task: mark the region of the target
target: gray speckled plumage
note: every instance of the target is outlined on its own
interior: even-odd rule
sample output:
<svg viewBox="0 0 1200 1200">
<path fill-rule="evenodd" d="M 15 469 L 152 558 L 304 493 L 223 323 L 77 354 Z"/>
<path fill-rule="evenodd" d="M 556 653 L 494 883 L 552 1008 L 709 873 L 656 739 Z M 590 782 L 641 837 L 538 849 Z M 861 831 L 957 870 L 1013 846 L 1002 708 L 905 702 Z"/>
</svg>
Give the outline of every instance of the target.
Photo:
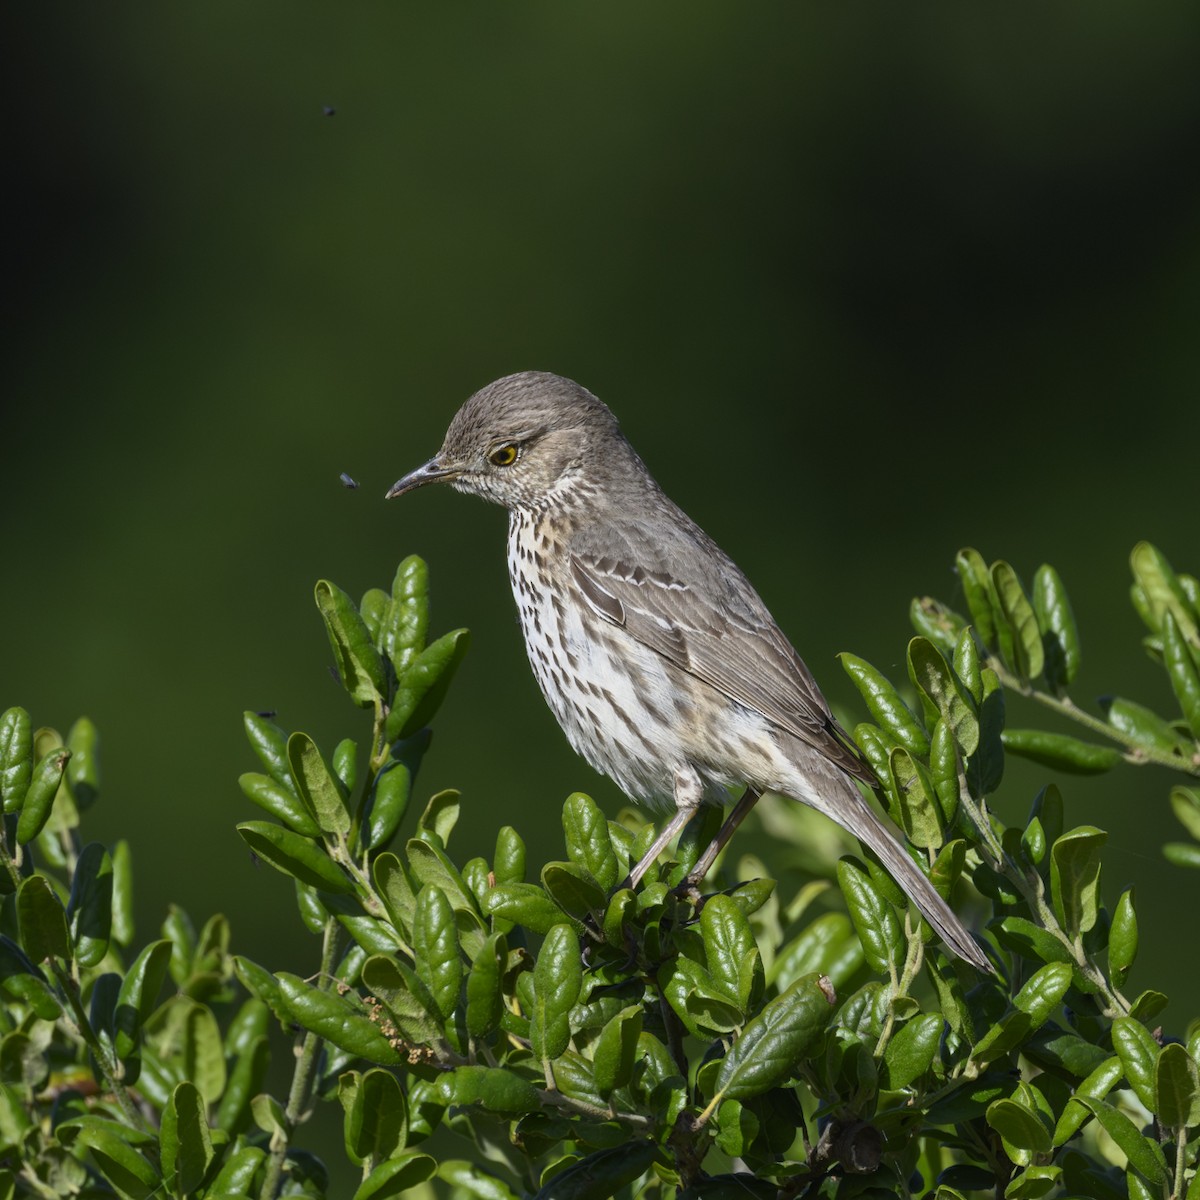
<svg viewBox="0 0 1200 1200">
<path fill-rule="evenodd" d="M 953 950 L 982 969 L 990 969 L 979 948 L 853 782 L 875 785 L 874 776 L 837 723 L 811 674 L 744 575 L 714 542 L 665 495 L 623 435 L 609 408 L 579 384 L 548 373 L 526 372 L 499 379 L 473 395 L 454 416 L 438 455 L 393 485 L 391 497 L 436 480 L 505 505 L 509 511 L 509 571 L 531 665 L 548 703 L 577 751 L 634 799 L 675 808 L 675 816 L 631 878 L 636 882 L 701 801 L 724 801 L 729 788 L 748 786 L 734 824 L 762 791 L 775 791 L 817 807 L 871 847 Z"/>
</svg>

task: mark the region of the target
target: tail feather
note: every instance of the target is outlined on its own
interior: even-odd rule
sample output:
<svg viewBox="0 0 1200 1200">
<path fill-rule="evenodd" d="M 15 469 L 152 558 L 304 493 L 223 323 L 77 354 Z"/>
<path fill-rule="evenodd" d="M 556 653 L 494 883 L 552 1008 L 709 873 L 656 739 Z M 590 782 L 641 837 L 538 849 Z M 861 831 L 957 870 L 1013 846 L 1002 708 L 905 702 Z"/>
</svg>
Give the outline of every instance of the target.
<svg viewBox="0 0 1200 1200">
<path fill-rule="evenodd" d="M 904 892 L 913 901 L 944 943 L 960 957 L 982 971 L 994 974 L 994 968 L 972 936 L 906 851 L 893 831 L 884 823 L 848 779 L 847 786 L 839 791 L 835 809 L 826 803 L 812 805 L 831 817 L 869 847 L 875 853 Z"/>
</svg>

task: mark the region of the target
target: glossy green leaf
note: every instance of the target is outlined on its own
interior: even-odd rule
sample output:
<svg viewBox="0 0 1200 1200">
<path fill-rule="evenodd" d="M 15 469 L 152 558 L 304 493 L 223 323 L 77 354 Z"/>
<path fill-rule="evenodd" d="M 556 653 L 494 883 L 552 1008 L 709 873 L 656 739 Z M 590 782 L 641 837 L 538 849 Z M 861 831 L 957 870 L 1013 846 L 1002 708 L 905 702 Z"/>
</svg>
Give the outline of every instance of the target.
<svg viewBox="0 0 1200 1200">
<path fill-rule="evenodd" d="M 967 843 L 964 839 L 955 839 L 942 846 L 930 868 L 929 877 L 931 883 L 940 896 L 947 899 L 951 896 L 953 889 L 962 875 L 966 860 Z"/>
<path fill-rule="evenodd" d="M 238 832 L 257 856 L 282 872 L 320 891 L 335 893 L 349 893 L 353 889 L 349 879 L 329 857 L 323 849 L 307 838 L 269 822 L 249 821 L 237 825 Z"/>
<path fill-rule="evenodd" d="M 252 1116 L 258 1128 L 264 1132 L 272 1135 L 273 1139 L 277 1137 L 286 1140 L 290 1132 L 290 1125 L 283 1107 L 272 1095 L 262 1093 L 254 1098 L 251 1105 Z"/>
<path fill-rule="evenodd" d="M 461 810 L 460 793 L 452 789 L 447 789 L 434 794 L 428 802 L 417 824 L 418 836 L 433 835 L 425 840 L 432 840 L 444 848 L 448 845 L 452 831 L 457 823 Z"/>
<path fill-rule="evenodd" d="M 330 761 L 333 773 L 340 783 L 343 795 L 349 796 L 354 792 L 357 780 L 358 760 L 358 746 L 351 738 L 343 738 L 336 746 Z"/>
<path fill-rule="evenodd" d="M 457 1104 L 479 1104 L 491 1111 L 510 1115 L 538 1111 L 542 1106 L 542 1101 L 534 1085 L 511 1070 L 479 1066 L 467 1066 L 458 1068 L 443 1078 L 447 1085 L 449 1102 Z"/>
<path fill-rule="evenodd" d="M 362 983 L 386 1008 L 396 1026 L 407 1041 L 417 1044 L 437 1043 L 442 1037 L 444 1025 L 436 1004 L 423 983 L 409 966 L 388 955 L 372 955 L 362 966 Z"/>
<path fill-rule="evenodd" d="M 700 927 L 708 973 L 720 991 L 744 1012 L 749 1004 L 754 965 L 758 962 L 759 951 L 749 921 L 738 905 L 728 896 L 718 894 L 710 897 L 701 912 Z"/>
<path fill-rule="evenodd" d="M 722 1099 L 744 1100 L 760 1095 L 782 1084 L 795 1073 L 799 1063 L 818 1043 L 833 1013 L 833 1003 L 820 984 L 820 976 L 814 973 L 802 977 L 764 1007 L 756 1017 L 744 1026 L 740 1035 L 721 1062 L 714 1084 L 713 1102 Z"/>
<path fill-rule="evenodd" d="M 995 671 L 985 667 L 981 673 L 983 688 L 983 699 L 979 711 L 979 725 L 980 733 L 978 750 L 967 760 L 966 773 L 969 787 L 974 795 L 987 795 L 999 788 L 1004 772 L 1004 750 L 1002 736 L 1005 725 L 1005 692 Z"/>
<path fill-rule="evenodd" d="M 78 810 L 83 812 L 94 803 L 99 795 L 99 737 L 94 723 L 88 717 L 81 717 L 73 724 L 65 743 L 70 755 L 65 767 L 64 781 Z"/>
<path fill-rule="evenodd" d="M 853 738 L 885 790 L 888 807 L 894 817 L 898 819 L 898 798 L 895 793 L 895 783 L 891 777 L 888 761 L 890 753 L 895 746 L 891 738 L 876 726 L 865 722 L 857 725 L 853 732 Z"/>
<path fill-rule="evenodd" d="M 1159 1200 L 1159 1194 L 1138 1174 L 1129 1168 L 1125 1175 L 1125 1181 L 1128 1192 L 1128 1200 Z"/>
<path fill-rule="evenodd" d="M 1021 835 L 1021 847 L 1026 860 L 1030 865 L 1037 866 L 1043 862 L 1048 848 L 1045 833 L 1039 820 L 1034 816 L 1029 822 Z"/>
<path fill-rule="evenodd" d="M 580 1101 L 597 1109 L 604 1108 L 604 1101 L 595 1087 L 591 1061 L 570 1048 L 550 1064 L 544 1064 L 552 1077 L 554 1089 L 570 1099 Z"/>
<path fill-rule="evenodd" d="M 717 1108 L 715 1142 L 721 1151 L 732 1158 L 740 1158 L 752 1149 L 754 1142 L 761 1130 L 761 1125 L 752 1108 L 734 1100 L 726 1100 Z M 706 1185 L 712 1180 L 705 1180 Z"/>
<path fill-rule="evenodd" d="M 1050 1131 L 1037 1113 L 1011 1099 L 1003 1098 L 990 1103 L 986 1111 L 986 1121 L 1008 1144 L 1036 1154 L 1049 1152 L 1051 1145 Z"/>
<path fill-rule="evenodd" d="M 349 899 L 344 896 L 326 894 L 320 898 L 321 906 L 327 910 L 367 954 L 392 953 L 404 949 L 406 944 L 403 938 L 398 937 L 390 923 L 368 915 L 362 911 L 358 901 Z"/>
<path fill-rule="evenodd" d="M 389 741 L 407 738 L 427 724 L 440 705 L 469 645 L 469 630 L 457 629 L 445 635 L 429 645 L 410 663 L 398 679 L 394 699 L 386 722 L 386 735 Z"/>
<path fill-rule="evenodd" d="M 1108 941 L 1108 957 L 1109 971 L 1113 984 L 1118 988 L 1122 986 L 1137 956 L 1138 944 L 1138 930 L 1132 888 L 1121 894 L 1113 914 Z"/>
<path fill-rule="evenodd" d="M 132 943 L 135 931 L 133 909 L 132 858 L 129 842 L 120 838 L 112 847 L 111 855 L 113 869 L 111 938 L 122 947 L 127 947 Z"/>
<path fill-rule="evenodd" d="M 305 927 L 311 934 L 318 935 L 322 934 L 329 914 L 322 902 L 320 894 L 313 888 L 301 882 L 297 879 L 293 879 L 297 905 L 301 920 Z"/>
<path fill-rule="evenodd" d="M 1100 697 L 1099 703 L 1110 725 L 1136 743 L 1154 752 L 1175 755 L 1183 759 L 1190 757 L 1190 745 L 1172 727 L 1166 720 L 1145 706 L 1120 697 Z"/>
<path fill-rule="evenodd" d="M 1073 1096 L 1081 1098 L 1103 1099 L 1122 1077 L 1123 1069 L 1119 1056 L 1112 1056 L 1095 1068 L 1075 1089 Z M 1086 1120 L 1090 1112 L 1081 1104 L 1068 1104 L 1060 1115 L 1054 1131 L 1052 1142 L 1054 1146 L 1061 1146 L 1071 1139 Z"/>
<path fill-rule="evenodd" d="M 1200 1073 L 1195 1062 L 1183 1045 L 1173 1042 L 1164 1046 L 1158 1054 L 1155 1071 L 1155 1112 L 1163 1125 L 1170 1130 L 1179 1130 L 1200 1124 Z"/>
<path fill-rule="evenodd" d="M 338 1096 L 344 1111 L 343 1131 L 346 1152 L 351 1161 L 360 1166 L 369 1159 L 376 1163 L 390 1158 L 405 1147 L 408 1121 L 407 1103 L 400 1082 L 393 1072 L 373 1067 L 364 1073 L 346 1073 L 339 1082 Z"/>
<path fill-rule="evenodd" d="M 960 761 L 952 730 L 944 719 L 940 718 L 935 726 L 931 742 L 929 765 L 930 776 L 941 817 L 943 828 L 950 828 L 956 816 L 960 801 L 960 783 L 959 779 Z"/>
<path fill-rule="evenodd" d="M 910 674 L 914 683 L 936 709 L 949 728 L 963 756 L 970 757 L 978 749 L 980 732 L 975 702 L 939 650 L 928 639 L 917 637 L 910 641 L 907 654 Z"/>
<path fill-rule="evenodd" d="M 306 734 L 299 732 L 290 735 L 287 744 L 288 761 L 296 791 L 307 809 L 316 820 L 322 832 L 331 835 L 343 835 L 350 830 L 351 819 L 337 781 L 311 738 Z"/>
<path fill-rule="evenodd" d="M 990 571 L 979 552 L 971 548 L 964 548 L 957 553 L 955 565 L 973 623 L 985 648 L 994 651 L 998 649 L 998 622 L 1003 619 L 995 593 Z"/>
<path fill-rule="evenodd" d="M 416 896 L 411 880 L 402 862 L 395 853 L 385 852 L 378 855 L 372 863 L 372 879 L 377 893 L 383 900 L 390 922 L 406 938 L 410 937 L 413 914 L 415 910 Z"/>
<path fill-rule="evenodd" d="M 44 1021 L 54 1021 L 62 1015 L 62 1007 L 50 989 L 42 972 L 17 943 L 0 933 L 0 987 L 6 994 L 28 1005 L 32 1011 Z"/>
<path fill-rule="evenodd" d="M 26 845 L 34 841 L 49 820 L 70 753 L 64 746 L 52 750 L 42 757 L 33 769 L 18 818 L 16 834 L 18 843 Z"/>
<path fill-rule="evenodd" d="M 542 873 L 542 884 L 547 894 L 562 911 L 574 918 L 582 919 L 593 913 L 598 914 L 605 908 L 607 896 L 585 868 L 572 862 L 550 862 L 544 867 Z"/>
<path fill-rule="evenodd" d="M 1165 843 L 1162 849 L 1165 858 L 1174 865 L 1194 869 L 1200 869 L 1200 846 L 1187 843 Z"/>
<path fill-rule="evenodd" d="M 412 929 L 415 967 L 418 975 L 428 990 L 443 1020 L 448 1019 L 457 1007 L 462 979 L 462 964 L 454 915 L 445 893 L 435 886 L 427 884 L 417 897 Z"/>
<path fill-rule="evenodd" d="M 909 620 L 915 632 L 926 637 L 946 653 L 951 652 L 966 623 L 963 617 L 940 602 L 927 596 L 913 598 L 909 607 Z"/>
<path fill-rule="evenodd" d="M 1063 1172 L 1061 1167 L 1054 1165 L 1043 1166 L 1031 1165 L 1013 1176 L 1004 1191 L 1005 1200 L 1038 1200 L 1051 1194 L 1060 1185 Z"/>
<path fill-rule="evenodd" d="M 895 748 L 889 756 L 889 768 L 895 785 L 901 823 L 910 842 L 923 849 L 938 849 L 944 839 L 941 808 L 935 793 L 933 781 L 927 768 L 904 748 Z M 940 728 L 948 728 L 941 719 L 938 724 Z"/>
<path fill-rule="evenodd" d="M 97 965 L 107 953 L 111 934 L 112 919 L 113 871 L 111 856 L 100 843 L 90 843 L 81 851 L 77 860 L 67 911 L 68 924 L 76 963 L 85 968 Z"/>
<path fill-rule="evenodd" d="M 638 1046 L 642 1031 L 642 1011 L 639 1005 L 631 1005 L 622 1009 L 607 1022 L 596 1041 L 593 1056 L 593 1075 L 596 1088 L 602 1096 L 608 1096 L 614 1089 L 625 1087 L 632 1079 L 635 1067 Z"/>
<path fill-rule="evenodd" d="M 526 857 L 525 843 L 514 828 L 506 825 L 498 831 L 493 859 L 493 869 L 497 884 L 520 883 L 524 881 Z"/>
<path fill-rule="evenodd" d="M 904 1024 L 888 1043 L 885 1051 L 880 1078 L 881 1087 L 894 1090 L 905 1088 L 923 1075 L 929 1068 L 937 1051 L 946 1023 L 941 1013 L 924 1013 Z"/>
<path fill-rule="evenodd" d="M 41 875 L 32 875 L 23 880 L 16 894 L 16 914 L 21 946 L 32 962 L 39 963 L 47 959 L 56 958 L 65 963 L 71 959 L 71 945 L 66 915 L 62 903 L 45 877 Z"/>
<path fill-rule="evenodd" d="M 1130 1017 L 1118 1017 L 1113 1021 L 1112 1032 L 1113 1045 L 1119 1056 L 1129 1085 L 1148 1110 L 1154 1111 L 1156 1107 L 1155 1074 L 1159 1048 L 1153 1037 L 1141 1022 Z"/>
<path fill-rule="evenodd" d="M 296 976 L 286 973 L 276 973 L 282 999 L 297 1023 L 351 1054 L 384 1065 L 396 1065 L 402 1061 L 400 1053 L 378 1025 L 341 997 L 330 991 L 315 988 Z"/>
<path fill-rule="evenodd" d="M 154 1166 L 130 1142 L 128 1131 L 112 1132 L 108 1122 L 90 1121 L 85 1118 L 74 1123 L 76 1127 L 75 1143 L 86 1148 L 101 1174 L 122 1196 L 135 1200 L 148 1200 L 162 1194 L 163 1182 Z"/>
<path fill-rule="evenodd" d="M 1038 1029 L 1058 1007 L 1072 982 L 1072 967 L 1064 963 L 1055 962 L 1045 965 L 1036 971 L 1013 998 L 1014 1008 L 1029 1014 L 1031 1031 Z"/>
<path fill-rule="evenodd" d="M 270 815 L 276 818 L 301 835 L 316 838 L 321 831 L 316 819 L 296 794 L 289 775 L 289 784 L 286 788 L 269 776 L 258 773 L 246 773 L 239 776 L 238 783 L 244 795 Z"/>
<path fill-rule="evenodd" d="M 918 758 L 925 758 L 929 752 L 929 738 L 921 722 L 903 700 L 896 689 L 884 675 L 864 660 L 844 651 L 838 656 L 844 669 L 858 689 L 874 721 L 891 735 L 900 746 Z"/>
<path fill-rule="evenodd" d="M 1107 833 L 1092 826 L 1080 826 L 1061 836 L 1051 848 L 1051 891 L 1055 913 L 1066 931 L 1072 937 L 1093 927 L 1097 918 L 1100 868 L 1100 850 L 1107 838 Z"/>
<path fill-rule="evenodd" d="M 363 841 L 366 849 L 377 849 L 387 845 L 395 834 L 406 811 L 411 796 L 412 774 L 407 764 L 394 761 L 386 765 L 376 778 L 365 823 L 366 831 Z"/>
<path fill-rule="evenodd" d="M 659 967 L 658 976 L 659 986 L 665 998 L 692 1034 L 701 1037 L 730 1034 L 744 1022 L 744 1014 L 735 997 L 728 994 L 698 961 L 681 955 Z"/>
<path fill-rule="evenodd" d="M 361 616 L 348 595 L 329 581 L 321 580 L 315 585 L 315 599 L 324 621 L 341 682 L 353 701 L 361 707 L 370 707 L 380 701 L 385 689 L 383 663 Z"/>
<path fill-rule="evenodd" d="M 124 1060 L 136 1052 L 140 1043 L 141 1029 L 155 1008 L 169 967 L 171 952 L 171 942 L 161 939 L 150 943 L 143 948 L 126 972 L 120 987 L 114 1021 L 114 1045 L 118 1057 Z"/>
<path fill-rule="evenodd" d="M 499 1026 L 503 1010 L 502 975 L 506 963 L 508 948 L 505 933 L 499 932 L 490 935 L 472 962 L 466 977 L 466 1004 L 465 1021 L 468 1034 L 476 1038 L 484 1037 Z"/>
<path fill-rule="evenodd" d="M 982 702 L 983 694 L 982 670 L 983 666 L 974 631 L 970 626 L 964 628 L 955 643 L 951 665 L 955 673 L 977 705 Z"/>
<path fill-rule="evenodd" d="M 1045 659 L 1044 668 L 1047 680 L 1055 691 L 1065 689 L 1076 677 L 1081 659 L 1081 648 L 1077 625 L 1065 588 L 1057 572 L 1047 564 L 1042 564 L 1034 575 L 1033 606 L 1042 639 Z"/>
<path fill-rule="evenodd" d="M 572 861 L 586 870 L 604 892 L 608 892 L 618 881 L 618 866 L 606 818 L 592 799 L 583 793 L 573 793 L 565 802 L 563 812 L 563 829 L 568 856 Z"/>
<path fill-rule="evenodd" d="M 994 563 L 991 570 L 993 583 L 1002 613 L 1013 632 L 1013 651 L 1010 664 L 1023 679 L 1034 680 L 1043 673 L 1045 659 L 1042 638 L 1032 605 L 1015 571 L 1010 564 L 1001 560 Z"/>
<path fill-rule="evenodd" d="M 1075 1096 L 1071 1102 L 1084 1105 L 1092 1114 L 1125 1155 L 1131 1166 L 1158 1188 L 1167 1181 L 1167 1168 L 1162 1149 L 1157 1143 L 1143 1135 L 1126 1115 L 1103 1100 L 1079 1096 Z"/>
<path fill-rule="evenodd" d="M 971 1060 L 981 1064 L 987 1064 L 1005 1056 L 1022 1045 L 1028 1038 L 1032 1029 L 1032 1023 L 1029 1013 L 1018 1009 L 1009 1013 L 998 1021 L 978 1040 L 971 1052 Z"/>
<path fill-rule="evenodd" d="M 262 1002 L 253 996 L 246 998 L 226 1027 L 223 1044 L 226 1055 L 235 1055 L 240 1053 L 261 1036 L 267 1033 L 269 1026 L 269 1008 Z M 338 977 L 343 978 L 339 969 Z"/>
<path fill-rule="evenodd" d="M 1200 667 L 1197 660 L 1197 652 L 1190 647 L 1172 611 L 1168 608 L 1163 615 L 1162 631 L 1163 645 L 1163 663 L 1184 719 L 1194 738 L 1200 740 Z"/>
<path fill-rule="evenodd" d="M 463 880 L 461 874 L 442 848 L 428 841 L 413 837 L 406 844 L 409 869 L 417 885 L 431 884 L 443 890 L 453 909 L 475 910 L 474 896 Z"/>
<path fill-rule="evenodd" d="M 259 1146 L 244 1146 L 227 1157 L 211 1185 L 210 1193 L 212 1197 L 221 1199 L 252 1195 L 251 1188 L 256 1175 L 266 1158 L 266 1152 Z"/>
<path fill-rule="evenodd" d="M 359 613 L 374 644 L 383 652 L 383 633 L 391 601 L 390 595 L 382 589 L 374 587 L 365 591 L 359 603 Z"/>
<path fill-rule="evenodd" d="M 31 722 L 27 710 L 13 706 L 0 715 L 0 796 L 5 814 L 21 810 L 33 773 L 33 746 Z"/>
<path fill-rule="evenodd" d="M 188 1080 L 176 1086 L 167 1105 L 162 1112 L 159 1141 L 164 1181 L 179 1196 L 190 1196 L 198 1190 L 214 1158 L 214 1151 L 205 1113 L 205 1102 L 195 1085 Z"/>
<path fill-rule="evenodd" d="M 569 924 L 559 923 L 549 931 L 538 955 L 534 970 L 535 1006 L 531 1016 L 531 1047 L 535 1056 L 544 1061 L 558 1058 L 567 1047 L 570 1036 L 568 1014 L 579 998 L 582 976 L 579 940 L 574 930 Z"/>
<path fill-rule="evenodd" d="M 549 897 L 540 885 L 526 883 L 498 884 L 489 894 L 487 908 L 489 915 L 518 924 L 537 934 L 546 934 L 562 920 L 563 912 Z"/>
<path fill-rule="evenodd" d="M 1045 833 L 1047 840 L 1051 845 L 1061 837 L 1063 831 L 1064 811 L 1061 792 L 1056 784 L 1049 784 L 1041 789 L 1035 798 L 1031 808 L 1030 819 L 1036 818 L 1040 823 Z"/>
<path fill-rule="evenodd" d="M 1200 842 L 1200 789 L 1181 787 L 1174 787 L 1170 794 L 1170 803 L 1175 816 L 1193 838 Z"/>
<path fill-rule="evenodd" d="M 437 1161 L 429 1155 L 413 1151 L 378 1164 L 353 1194 L 352 1200 L 388 1200 L 412 1194 L 412 1189 L 433 1178 L 437 1171 Z"/>
<path fill-rule="evenodd" d="M 154 1044 L 159 1057 L 167 1061 L 174 1079 L 189 1079 L 196 1085 L 207 1104 L 216 1104 L 227 1084 L 227 1068 L 221 1031 L 213 1011 L 208 1005 L 182 993 L 171 997 L 154 1012 L 145 1024 L 145 1036 L 148 1043 Z"/>
<path fill-rule="evenodd" d="M 873 970 L 885 974 L 899 970 L 905 959 L 905 948 L 902 927 L 894 909 L 883 897 L 869 875 L 857 860 L 850 856 L 845 856 L 838 862 L 837 871 L 838 881 L 867 960 Z"/>
<path fill-rule="evenodd" d="M 226 1086 L 220 1098 L 215 1117 L 215 1124 L 218 1129 L 232 1136 L 246 1132 L 252 1123 L 251 1105 L 253 1098 L 261 1092 L 266 1080 L 270 1057 L 270 1045 L 265 1031 L 238 1052 L 230 1070 Z"/>
<path fill-rule="evenodd" d="M 993 927 L 998 939 L 1005 948 L 1013 951 L 1030 960 L 1048 963 L 1072 963 L 1073 957 L 1069 948 L 1050 932 L 1022 917 L 1010 916 L 1003 919 Z"/>
<path fill-rule="evenodd" d="M 532 1200 L 609 1200 L 651 1168 L 658 1154 L 657 1146 L 651 1141 L 633 1140 L 624 1145 L 598 1150 L 550 1176 Z M 503 1200 L 498 1195 L 494 1200 Z"/>
<path fill-rule="evenodd" d="M 1194 609 L 1179 578 L 1159 550 L 1151 544 L 1143 541 L 1138 543 L 1131 553 L 1130 564 L 1136 583 L 1140 587 L 1147 606 L 1148 623 L 1153 632 L 1161 632 L 1164 614 L 1169 611 L 1186 641 L 1194 647 L 1200 647 L 1200 633 Z"/>
<path fill-rule="evenodd" d="M 1064 734 L 1032 729 L 1020 729 L 1009 727 L 1002 732 L 1002 742 L 1006 751 L 1054 769 L 1073 774 L 1098 774 L 1109 770 L 1121 761 L 1122 755 L 1119 749 L 1088 742 Z"/>
<path fill-rule="evenodd" d="M 1152 989 L 1147 989 L 1136 996 L 1130 1007 L 1129 1016 L 1133 1018 L 1144 1022 L 1159 1014 L 1168 1004 L 1168 997 L 1162 993 Z"/>
<path fill-rule="evenodd" d="M 428 623 L 428 570 L 424 560 L 411 554 L 398 565 L 391 589 L 391 605 L 387 611 L 381 631 L 381 649 L 392 661 L 398 678 L 425 647 Z"/>
<path fill-rule="evenodd" d="M 243 716 L 244 728 L 249 742 L 273 781 L 280 786 L 290 791 L 294 789 L 287 757 L 287 734 L 265 716 L 251 711 L 244 711 Z"/>
</svg>

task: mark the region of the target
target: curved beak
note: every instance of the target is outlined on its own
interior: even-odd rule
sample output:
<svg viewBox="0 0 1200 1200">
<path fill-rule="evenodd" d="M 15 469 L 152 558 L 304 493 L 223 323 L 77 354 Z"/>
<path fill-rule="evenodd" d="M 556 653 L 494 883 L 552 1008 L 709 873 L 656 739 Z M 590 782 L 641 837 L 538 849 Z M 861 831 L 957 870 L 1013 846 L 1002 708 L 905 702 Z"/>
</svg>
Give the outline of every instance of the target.
<svg viewBox="0 0 1200 1200">
<path fill-rule="evenodd" d="M 386 498 L 391 499 L 429 483 L 454 479 L 462 473 L 460 468 L 442 465 L 436 457 L 398 480 L 386 493 Z"/>
</svg>

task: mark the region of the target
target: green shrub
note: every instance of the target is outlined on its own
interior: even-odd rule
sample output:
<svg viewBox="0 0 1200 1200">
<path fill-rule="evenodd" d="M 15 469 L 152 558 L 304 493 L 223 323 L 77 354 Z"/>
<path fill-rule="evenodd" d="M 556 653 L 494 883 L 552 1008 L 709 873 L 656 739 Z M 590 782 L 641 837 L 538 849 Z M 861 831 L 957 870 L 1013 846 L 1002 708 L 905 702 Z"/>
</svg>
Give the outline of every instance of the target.
<svg viewBox="0 0 1200 1200">
<path fill-rule="evenodd" d="M 1152 761 L 1200 778 L 1200 594 L 1146 543 L 1133 550 L 1134 604 L 1150 629 L 1145 648 L 1167 673 L 1181 713 L 1167 718 L 1119 697 L 1090 715 L 1068 697 L 1081 652 L 1063 583 L 1042 566 L 1028 595 L 1010 566 L 964 550 L 956 561 L 969 616 L 927 599 L 914 602 L 907 680 L 898 687 L 860 658 L 842 656 L 871 716 L 854 735 L 879 776 L 889 809 L 940 890 L 983 925 L 998 975 L 986 978 L 944 953 L 891 879 L 868 857 L 845 856 L 835 866 L 845 908 L 824 906 L 825 879 L 783 896 L 752 859 L 727 856 L 702 903 L 679 887 L 721 815 L 704 811 L 638 893 L 620 884 L 655 832 L 633 811 L 612 822 L 583 794 L 562 806 L 564 858 L 531 870 L 519 832 L 501 828 L 492 858 L 458 863 L 448 850 L 460 807 L 452 791 L 411 806 L 430 721 L 468 644 L 462 629 L 428 643 L 425 565 L 406 559 L 390 592 L 370 590 L 358 606 L 330 583 L 315 592 L 346 695 L 366 713 L 364 745 L 346 739 L 326 758 L 309 737 L 248 712 L 245 729 L 263 768 L 239 783 L 265 816 L 238 826 L 252 852 L 293 881 L 301 922 L 322 938 L 322 959 L 307 981 L 230 954 L 227 920 L 215 915 L 199 930 L 176 909 L 150 944 L 133 944 L 129 849 L 82 843 L 79 821 L 98 796 L 95 728 L 81 719 L 63 740 L 14 707 L 0 718 L 0 778 L 5 814 L 0 873 L 0 1196 L 261 1197 L 327 1194 L 326 1167 L 300 1147 L 307 1117 L 341 1116 L 346 1157 L 362 1171 L 357 1197 L 666 1197 L 969 1196 L 1199 1197 L 1200 1024 L 1174 1039 L 1153 1028 L 1166 999 L 1155 990 L 1127 991 L 1139 940 L 1132 892 L 1107 911 L 1098 889 L 1104 832 L 1067 821 L 1064 798 L 1052 783 L 1037 793 L 1024 827 L 1003 828 L 989 810 L 1009 753 L 1083 775 Z M 1080 723 L 1098 742 L 1005 726 L 1005 695 L 1018 692 Z M 1169 800 L 1192 839 L 1165 848 L 1172 863 L 1200 866 L 1200 790 L 1179 785 Z M 286 1098 L 264 1093 L 272 1022 L 297 1037 L 294 1076 Z M 817 818 L 797 804 L 771 808 L 772 827 L 803 839 Z"/>
</svg>

